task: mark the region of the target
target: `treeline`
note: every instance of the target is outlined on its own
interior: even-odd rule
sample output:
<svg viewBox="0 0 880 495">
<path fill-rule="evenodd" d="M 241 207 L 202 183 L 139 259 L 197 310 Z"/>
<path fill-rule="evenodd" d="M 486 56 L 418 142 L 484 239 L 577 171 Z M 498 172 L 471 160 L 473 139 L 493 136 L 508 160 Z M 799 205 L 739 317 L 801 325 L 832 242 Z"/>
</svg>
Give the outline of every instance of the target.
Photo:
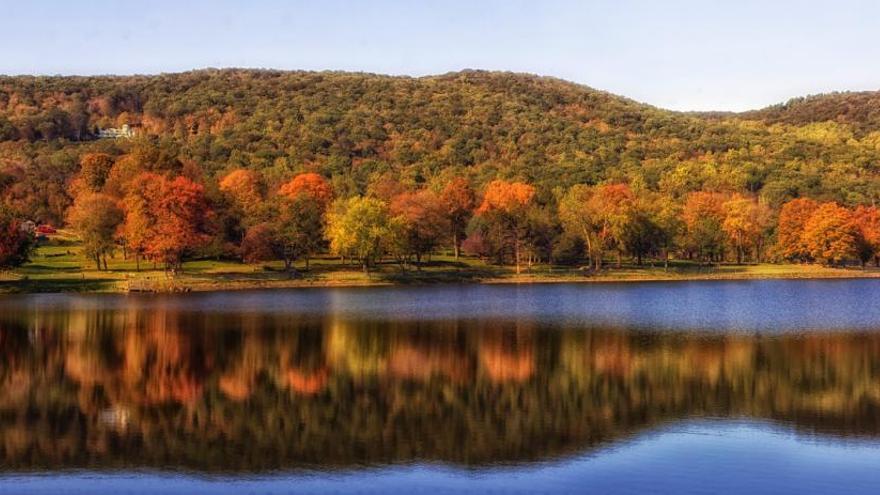
<svg viewBox="0 0 880 495">
<path fill-rule="evenodd" d="M 208 70 L 156 76 L 108 77 L 0 77 L 0 199 L 8 227 L 13 219 L 76 225 L 81 232 L 101 232 L 88 250 L 102 267 L 107 254 L 117 248 L 125 255 L 178 267 L 183 256 L 234 256 L 249 259 L 303 259 L 328 250 L 369 265 L 384 255 L 408 265 L 437 250 L 460 247 L 494 261 L 529 265 L 529 260 L 601 264 L 604 257 L 665 258 L 669 256 L 707 261 L 783 259 L 836 262 L 870 259 L 871 229 L 863 225 L 880 197 L 880 127 L 876 126 L 873 93 L 828 95 L 748 114 L 684 114 L 662 110 L 564 81 L 519 74 L 468 71 L 424 78 L 391 77 L 365 74 L 229 70 Z M 777 229 L 783 205 L 801 197 L 839 205 L 853 218 L 836 222 L 848 233 L 833 249 L 785 249 L 778 240 L 794 238 Z M 96 129 L 132 124 L 139 136 L 133 140 L 93 140 Z M 362 226 L 364 217 L 377 220 L 367 240 L 339 234 Z M 296 199 L 320 180 L 324 199 Z M 615 213 L 582 211 L 586 204 L 607 202 Z M 107 212 L 97 219 L 91 211 Z"/>
<path fill-rule="evenodd" d="M 316 172 L 299 173 L 275 187 L 257 170 L 233 169 L 216 180 L 207 177 L 195 162 L 173 159 L 162 161 L 160 150 L 150 147 L 117 158 L 101 153 L 83 154 L 79 173 L 71 181 L 69 194 L 75 199 L 65 218 L 82 239 L 84 251 L 100 269 L 107 269 L 107 258 L 118 250 L 139 262 L 144 259 L 177 271 L 186 257 L 226 257 L 251 262 L 281 261 L 293 275 L 294 263 L 326 252 L 361 265 L 365 271 L 383 259 L 395 261 L 401 269 L 418 268 L 426 257 L 446 249 L 458 258 L 460 251 L 499 264 L 512 264 L 518 271 L 535 263 L 588 264 L 592 270 L 600 270 L 609 259 L 619 266 L 625 256 L 640 265 L 647 260 L 667 263 L 672 257 L 704 263 L 782 261 L 865 264 L 880 257 L 880 209 L 865 204 L 850 209 L 837 203 L 798 198 L 774 208 L 758 195 L 712 191 L 695 191 L 677 196 L 651 190 L 641 185 L 618 182 L 543 189 L 527 182 L 496 179 L 479 189 L 461 176 L 412 187 L 389 175 L 376 176 L 363 195 L 343 196 L 335 191 L 331 181 Z"/>
</svg>

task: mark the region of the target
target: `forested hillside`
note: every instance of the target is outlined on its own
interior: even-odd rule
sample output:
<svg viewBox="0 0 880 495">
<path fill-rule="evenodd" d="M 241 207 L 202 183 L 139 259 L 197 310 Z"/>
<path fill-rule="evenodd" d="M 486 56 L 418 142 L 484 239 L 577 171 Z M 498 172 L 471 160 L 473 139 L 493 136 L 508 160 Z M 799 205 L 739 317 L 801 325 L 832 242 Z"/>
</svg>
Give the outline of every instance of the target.
<svg viewBox="0 0 880 495">
<path fill-rule="evenodd" d="M 764 109 L 742 113 L 740 118 L 759 120 L 769 123 L 783 123 L 795 125 L 802 125 L 819 122 L 832 121 L 850 126 L 856 133 L 861 135 L 877 131 L 880 127 L 880 91 L 866 91 L 864 92 L 843 92 L 810 96 L 791 99 L 786 103 L 772 106 Z"/>
<path fill-rule="evenodd" d="M 266 222 L 280 211 L 267 200 L 287 186 L 289 200 L 304 189 L 290 184 L 295 177 L 325 180 L 328 192 L 318 219 L 295 218 L 322 233 L 324 219 L 361 208 L 366 215 L 375 204 L 342 204 L 349 198 L 376 198 L 395 217 L 431 218 L 431 202 L 455 180 L 477 198 L 463 199 L 484 223 L 466 225 L 471 214 L 445 216 L 443 228 L 459 241 L 470 235 L 472 251 L 503 259 L 538 229 L 552 240 L 530 250 L 551 254 L 562 230 L 586 243 L 587 255 L 596 255 L 596 242 L 639 257 L 687 247 L 687 256 L 762 258 L 776 238 L 776 222 L 782 205 L 798 197 L 841 206 L 824 213 L 848 216 L 880 199 L 880 93 L 847 93 L 813 97 L 745 114 L 690 114 L 667 111 L 558 79 L 519 74 L 470 71 L 418 78 L 331 72 L 290 72 L 229 69 L 150 76 L 94 77 L 0 77 L 0 199 L 20 217 L 56 224 L 86 220 L 74 213 L 119 207 L 108 220 L 136 222 L 134 203 L 190 190 L 188 207 L 212 214 L 204 218 L 180 215 L 179 222 L 197 226 L 226 252 L 270 235 Z M 497 221 L 508 226 L 493 234 L 491 216 L 512 208 L 505 186 L 519 187 L 521 207 L 539 206 L 530 235 L 510 226 L 511 216 Z M 622 211 L 591 212 L 591 226 L 579 233 L 575 203 L 588 204 L 590 196 L 609 204 L 628 204 Z M 830 256 L 811 254 L 808 245 L 792 249 L 804 258 L 835 261 L 872 257 L 854 240 Z M 616 235 L 611 227 L 625 211 L 629 220 L 647 214 L 666 240 L 645 241 L 646 227 L 621 226 Z M 681 239 L 699 220 L 716 215 L 716 231 L 728 220 L 728 232 Z M 134 138 L 97 139 L 101 131 L 130 125 Z M 751 232 L 748 241 L 732 210 L 739 210 Z M 417 257 L 444 241 L 436 239 L 411 252 Z M 148 191 L 136 178 L 167 181 Z M 487 242 L 492 237 L 516 237 L 512 242 Z M 363 259 L 351 246 L 336 250 Z M 427 233 L 409 231 L 415 244 Z M 573 189 L 601 185 L 599 191 Z M 170 212 L 184 206 L 166 205 Z M 247 208 L 267 202 L 266 208 Z"/>
</svg>

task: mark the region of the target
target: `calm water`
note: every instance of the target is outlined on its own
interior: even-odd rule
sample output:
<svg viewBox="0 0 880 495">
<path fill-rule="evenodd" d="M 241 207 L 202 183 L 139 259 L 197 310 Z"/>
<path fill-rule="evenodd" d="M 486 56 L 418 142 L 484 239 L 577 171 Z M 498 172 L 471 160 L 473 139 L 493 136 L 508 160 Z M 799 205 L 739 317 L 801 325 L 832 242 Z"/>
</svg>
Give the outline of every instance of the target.
<svg viewBox="0 0 880 495">
<path fill-rule="evenodd" d="M 149 297 L 44 295 L 0 297 L 0 493 L 385 493 L 402 490 L 429 493 L 491 492 L 660 493 L 878 493 L 880 485 L 880 280 L 439 287 L 313 290 Z"/>
</svg>

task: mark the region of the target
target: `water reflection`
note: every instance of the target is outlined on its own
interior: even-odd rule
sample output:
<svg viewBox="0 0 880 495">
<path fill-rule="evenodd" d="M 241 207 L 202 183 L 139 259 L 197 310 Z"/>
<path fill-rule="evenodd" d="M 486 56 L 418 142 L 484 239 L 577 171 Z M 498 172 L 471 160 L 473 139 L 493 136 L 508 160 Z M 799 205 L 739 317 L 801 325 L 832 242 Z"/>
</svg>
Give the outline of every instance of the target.
<svg viewBox="0 0 880 495">
<path fill-rule="evenodd" d="M 256 472 L 303 467 L 334 468 L 418 461 L 437 461 L 468 465 L 545 460 L 587 451 L 674 420 L 706 416 L 769 420 L 827 438 L 880 436 L 880 334 L 866 331 L 768 335 L 659 332 L 621 328 L 586 328 L 527 318 L 387 320 L 358 315 L 196 311 L 179 304 L 141 306 L 113 304 L 38 311 L 0 310 L 0 465 L 5 472 L 68 468 L 180 468 L 204 471 Z"/>
</svg>

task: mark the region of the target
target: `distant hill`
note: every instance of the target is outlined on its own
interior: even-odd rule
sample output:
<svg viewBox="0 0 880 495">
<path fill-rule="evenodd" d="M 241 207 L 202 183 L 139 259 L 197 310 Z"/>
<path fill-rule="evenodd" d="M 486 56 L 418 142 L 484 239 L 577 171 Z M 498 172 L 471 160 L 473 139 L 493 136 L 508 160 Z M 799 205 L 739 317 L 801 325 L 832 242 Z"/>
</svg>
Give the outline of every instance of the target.
<svg viewBox="0 0 880 495">
<path fill-rule="evenodd" d="M 880 194 L 873 178 L 880 167 L 880 93 L 842 93 L 793 100 L 783 105 L 741 114 L 674 112 L 559 79 L 503 72 L 465 71 L 420 78 L 339 72 L 291 72 L 268 70 L 212 69 L 151 76 L 60 77 L 0 77 L 0 188 L 19 180 L 17 196 L 49 209 L 48 218 L 60 218 L 68 200 L 58 200 L 78 166 L 78 157 L 85 151 L 103 151 L 119 156 L 148 141 L 165 156 L 176 156 L 195 163 L 211 178 L 241 166 L 261 170 L 272 186 L 307 168 L 333 178 L 335 189 L 343 194 L 359 194 L 384 173 L 416 186 L 454 175 L 467 176 L 477 188 L 497 176 L 534 182 L 546 199 L 557 188 L 574 184 L 624 181 L 675 195 L 698 189 L 737 191 L 760 194 L 773 204 L 801 194 L 851 203 L 873 202 Z M 96 139 L 97 134 L 116 135 L 127 123 L 135 133 L 132 139 Z"/>
<path fill-rule="evenodd" d="M 860 132 L 868 132 L 880 130 L 880 91 L 866 91 L 862 92 L 839 92 L 796 98 L 792 99 L 785 103 L 772 106 L 759 110 L 744 112 L 739 117 L 749 119 L 757 119 L 769 123 L 784 123 L 794 125 L 802 125 L 819 122 L 830 121 L 848 125 Z"/>
</svg>

